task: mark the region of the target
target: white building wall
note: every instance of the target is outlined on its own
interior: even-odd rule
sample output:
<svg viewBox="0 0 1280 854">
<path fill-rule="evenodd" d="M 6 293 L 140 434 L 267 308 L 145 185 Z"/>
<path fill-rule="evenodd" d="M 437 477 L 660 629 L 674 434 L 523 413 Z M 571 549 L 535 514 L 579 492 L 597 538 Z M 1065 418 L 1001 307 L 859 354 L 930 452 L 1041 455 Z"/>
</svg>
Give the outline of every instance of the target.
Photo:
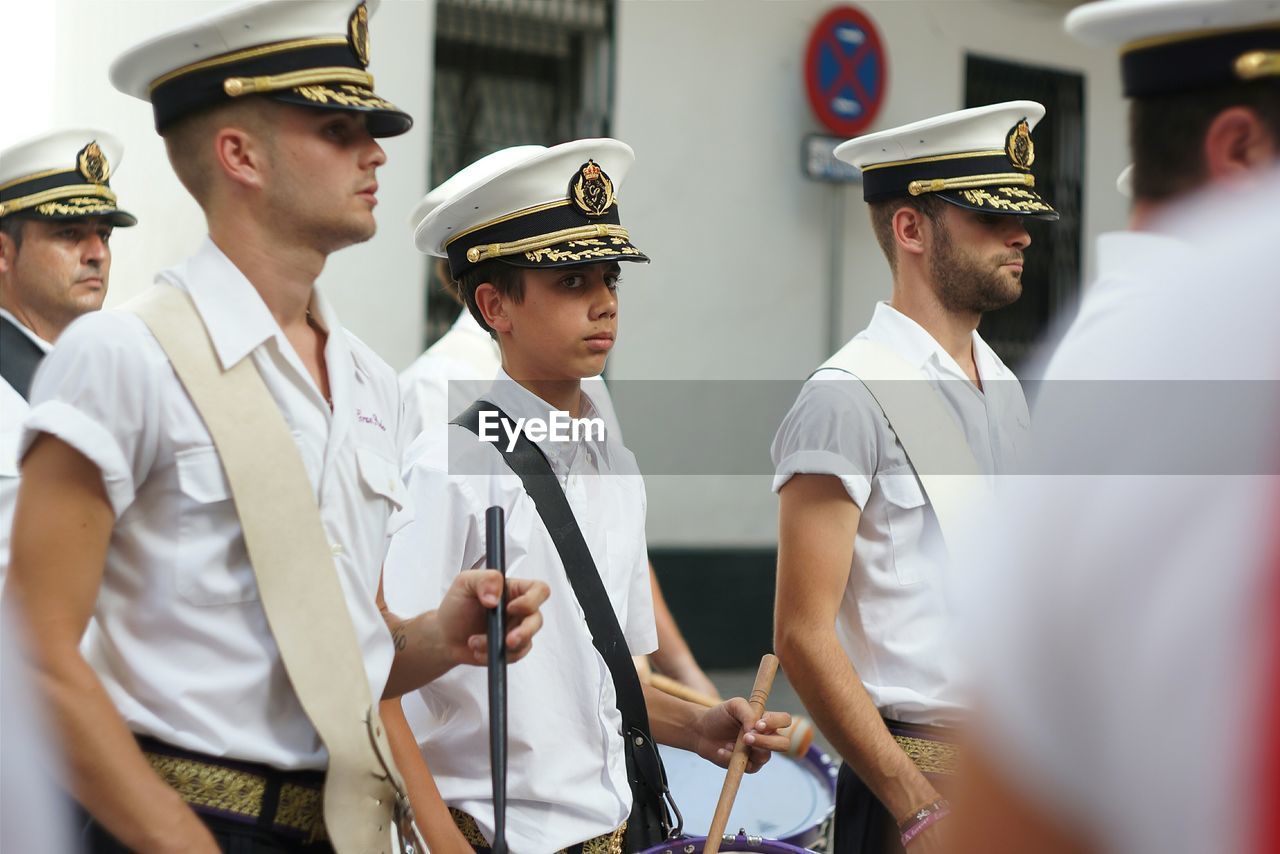
<svg viewBox="0 0 1280 854">
<path fill-rule="evenodd" d="M 827 290 L 833 264 L 832 206 L 844 210 L 840 329 L 847 337 L 864 325 L 876 301 L 888 296 L 888 271 L 872 236 L 859 189 L 810 182 L 801 172 L 799 147 L 805 134 L 824 131 L 810 113 L 803 86 L 802 60 L 811 27 L 833 3 L 823 0 L 619 0 L 613 133 L 635 147 L 639 159 L 621 194 L 627 225 L 655 263 L 625 269 L 623 334 L 609 368 L 610 379 L 800 379 L 827 355 Z M 99 124 L 124 140 L 127 155 L 113 185 L 141 225 L 117 232 L 110 305 L 137 293 L 163 268 L 186 256 L 204 233 L 202 217 L 171 172 L 147 105 L 117 93 L 106 80 L 106 67 L 126 46 L 230 3 L 225 0 L 47 0 L 54 5 L 54 51 L 35 50 L 26 64 L 31 78 L 5 111 L 0 140 L 8 141 L 58 125 Z M 1112 184 L 1125 162 L 1125 114 L 1113 52 L 1083 47 L 1063 34 L 1060 20 L 1073 3 L 1050 0 L 868 0 L 859 4 L 878 24 L 889 55 L 888 97 L 873 130 L 961 107 L 965 52 L 1079 71 L 1086 75 L 1084 265 L 1092 270 L 1092 237 L 1123 225 L 1126 205 Z M 384 0 L 372 23 L 373 64 L 378 90 L 416 116 L 412 132 L 384 143 L 390 162 L 380 172 L 379 234 L 370 242 L 333 255 L 320 281 L 347 324 L 398 369 L 408 364 L 421 348 L 424 263 L 408 237 L 407 213 L 427 187 L 434 0 Z M 769 546 L 776 540 L 776 504 L 764 473 L 748 477 L 649 477 L 651 541 L 656 545 Z M 44 42 L 50 29 L 46 0 L 0 0 L 5 23 Z M 661 443 L 661 422 L 637 417 L 626 424 L 629 444 Z M 756 439 L 742 449 L 767 465 L 767 449 Z M 707 423 L 730 444 L 736 431 Z"/>
<path fill-rule="evenodd" d="M 106 77 L 110 62 L 128 47 L 198 17 L 234 5 L 226 0 L 51 0 L 56 9 L 53 52 L 43 51 L 44 68 L 26 69 L 52 97 L 52 110 L 30 107 L 5 113 L 5 138 L 11 141 L 55 127 L 85 125 L 106 128 L 124 142 L 126 155 L 112 183 L 123 207 L 139 216 L 138 227 L 118 230 L 113 238 L 113 268 L 107 305 L 117 304 L 149 286 L 156 272 L 188 256 L 206 232 L 201 211 L 172 174 L 148 104 L 115 91 Z M 371 65 L 378 91 L 414 116 L 415 126 L 408 134 L 383 141 L 389 163 L 379 171 L 378 234 L 369 242 L 332 255 L 319 282 L 345 324 L 397 368 L 405 366 L 421 351 L 425 258 L 414 249 L 407 224 L 408 213 L 426 190 L 430 129 L 430 103 L 434 37 L 434 0 L 384 0 L 371 21 Z M 10 32 L 22 32 L 21 18 L 29 8 L 34 21 L 47 31 L 42 0 L 31 8 L 29 0 L 3 0 L 6 24 L 20 21 Z"/>
<path fill-rule="evenodd" d="M 627 420 L 625 380 L 676 378 L 802 379 L 827 356 L 827 291 L 832 269 L 832 204 L 844 206 L 840 328 L 846 338 L 865 326 L 876 301 L 889 297 L 889 272 L 871 231 L 859 185 L 843 188 L 809 181 L 800 170 L 800 144 L 806 133 L 825 132 L 810 112 L 803 84 L 804 55 L 811 27 L 834 4 L 823 0 L 620 0 L 614 134 L 637 149 L 637 162 L 619 196 L 631 235 L 654 261 L 624 269 L 623 331 L 609 367 L 630 444 L 650 441 L 643 431 L 661 431 L 660 419 Z M 889 59 L 887 99 L 871 131 L 962 108 L 965 52 L 1082 72 L 1086 77 L 1085 269 L 1092 269 L 1091 245 L 1097 232 L 1123 227 L 1127 205 L 1114 189 L 1114 178 L 1126 162 L 1125 117 L 1114 53 L 1081 46 L 1062 31 L 1062 17 L 1076 4 L 1046 0 L 872 0 L 858 4 L 879 26 Z M 768 546 L 776 542 L 776 504 L 767 475 L 745 477 L 649 476 L 649 535 L 653 545 Z M 734 442 L 735 430 L 708 423 L 724 442 Z M 741 449 L 766 461 L 768 448 Z"/>
</svg>

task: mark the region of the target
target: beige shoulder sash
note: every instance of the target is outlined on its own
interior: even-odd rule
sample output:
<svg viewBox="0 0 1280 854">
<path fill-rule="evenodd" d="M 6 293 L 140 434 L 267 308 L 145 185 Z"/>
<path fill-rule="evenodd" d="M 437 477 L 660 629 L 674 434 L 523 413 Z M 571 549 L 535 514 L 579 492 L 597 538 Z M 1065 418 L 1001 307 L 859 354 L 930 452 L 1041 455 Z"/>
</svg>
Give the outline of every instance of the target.
<svg viewBox="0 0 1280 854">
<path fill-rule="evenodd" d="M 886 347 L 870 341 L 855 338 L 818 368 L 831 368 L 854 375 L 868 390 L 881 408 L 902 445 L 932 507 L 949 550 L 954 551 L 961 542 L 961 528 L 976 502 L 985 501 L 989 494 L 988 486 L 958 424 L 946 409 L 924 375 Z"/>
<path fill-rule="evenodd" d="M 393 821 L 406 809 L 402 786 L 369 686 L 359 646 L 305 467 L 282 414 L 249 356 L 223 372 L 206 329 L 189 295 L 174 286 L 158 285 L 123 306 L 143 320 L 158 340 L 210 433 L 226 473 L 268 622 L 295 693 L 330 754 L 324 794 L 324 819 L 329 838 L 339 854 L 389 852 Z"/>
</svg>

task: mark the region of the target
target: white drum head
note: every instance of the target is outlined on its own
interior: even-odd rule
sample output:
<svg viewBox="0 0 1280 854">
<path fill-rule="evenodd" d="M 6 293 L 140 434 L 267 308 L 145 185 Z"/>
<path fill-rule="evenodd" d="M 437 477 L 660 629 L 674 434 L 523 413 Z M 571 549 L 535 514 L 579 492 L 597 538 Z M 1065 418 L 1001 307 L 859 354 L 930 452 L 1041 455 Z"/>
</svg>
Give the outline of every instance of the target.
<svg viewBox="0 0 1280 854">
<path fill-rule="evenodd" d="M 831 785 L 825 769 L 781 754 L 775 754 L 757 774 L 744 774 L 725 832 L 732 835 L 742 828 L 748 835 L 790 841 L 815 830 L 830 817 L 834 807 Z M 684 818 L 684 834 L 689 835 L 704 835 L 708 832 L 727 771 L 693 753 L 664 745 L 659 745 L 671 792 Z"/>
</svg>

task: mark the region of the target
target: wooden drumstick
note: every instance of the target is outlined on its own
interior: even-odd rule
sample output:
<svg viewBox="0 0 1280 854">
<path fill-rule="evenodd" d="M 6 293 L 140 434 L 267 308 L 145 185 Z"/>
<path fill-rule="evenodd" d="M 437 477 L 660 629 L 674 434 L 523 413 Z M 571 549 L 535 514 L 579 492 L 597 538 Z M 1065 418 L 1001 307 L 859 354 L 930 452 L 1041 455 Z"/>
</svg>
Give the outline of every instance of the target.
<svg viewBox="0 0 1280 854">
<path fill-rule="evenodd" d="M 651 672 L 645 680 L 653 687 L 665 693 L 705 707 L 713 707 L 719 705 L 721 701 L 687 686 L 671 678 L 658 673 Z"/>
<path fill-rule="evenodd" d="M 749 747 L 744 739 L 745 734 L 739 732 L 719 799 L 703 850 L 703 854 L 718 854 L 726 825 L 747 764 Z M 762 658 L 749 701 L 754 717 L 757 721 L 763 716 L 766 704 L 778 666 L 778 660 L 773 654 L 765 654 Z"/>
<path fill-rule="evenodd" d="M 692 689 L 677 681 L 658 673 L 651 672 L 646 676 L 642 676 L 642 681 L 663 692 L 702 706 L 709 707 L 719 705 L 720 700 Z M 805 756 L 813 741 L 813 731 L 811 722 L 804 716 L 792 714 L 792 725 L 777 730 L 777 734 L 787 737 L 790 743 L 786 752 L 788 756 L 799 758 Z"/>
</svg>

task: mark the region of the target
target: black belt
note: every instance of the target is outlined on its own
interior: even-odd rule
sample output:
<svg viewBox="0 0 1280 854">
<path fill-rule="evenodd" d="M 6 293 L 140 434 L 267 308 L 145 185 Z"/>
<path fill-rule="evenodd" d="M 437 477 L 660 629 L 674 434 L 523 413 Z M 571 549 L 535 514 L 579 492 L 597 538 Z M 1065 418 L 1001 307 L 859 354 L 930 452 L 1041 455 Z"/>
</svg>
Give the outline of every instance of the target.
<svg viewBox="0 0 1280 854">
<path fill-rule="evenodd" d="M 619 828 L 586 841 L 563 848 L 555 854 L 622 854 L 627 824 L 625 820 Z M 487 852 L 491 850 L 476 821 L 471 815 L 450 806 L 449 811 L 456 825 L 466 840 L 476 852 Z"/>
</svg>

